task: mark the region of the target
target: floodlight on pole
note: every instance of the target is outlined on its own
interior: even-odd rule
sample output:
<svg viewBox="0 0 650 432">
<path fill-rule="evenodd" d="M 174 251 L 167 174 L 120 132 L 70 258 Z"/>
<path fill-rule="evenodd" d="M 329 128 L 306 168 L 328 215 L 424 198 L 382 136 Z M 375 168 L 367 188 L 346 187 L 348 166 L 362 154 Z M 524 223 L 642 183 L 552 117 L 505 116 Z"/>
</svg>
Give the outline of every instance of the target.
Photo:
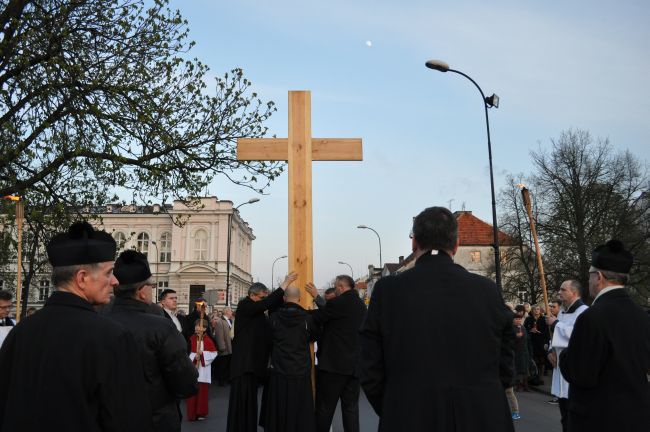
<svg viewBox="0 0 650 432">
<path fill-rule="evenodd" d="M 441 72 L 452 72 L 461 75 L 471 81 L 479 91 L 481 95 L 485 112 L 485 116 L 487 131 L 487 138 L 489 162 L 490 183 L 491 187 L 493 238 L 493 245 L 495 258 L 495 277 L 497 285 L 500 291 L 502 287 L 501 278 L 501 266 L 499 248 L 498 228 L 496 210 L 496 205 L 494 181 L 492 157 L 488 110 L 490 107 L 498 108 L 499 104 L 499 98 L 496 94 L 486 97 L 480 86 L 469 76 L 462 72 L 457 70 L 451 69 L 446 62 L 439 60 L 428 60 L 425 64 L 427 68 Z"/>
</svg>

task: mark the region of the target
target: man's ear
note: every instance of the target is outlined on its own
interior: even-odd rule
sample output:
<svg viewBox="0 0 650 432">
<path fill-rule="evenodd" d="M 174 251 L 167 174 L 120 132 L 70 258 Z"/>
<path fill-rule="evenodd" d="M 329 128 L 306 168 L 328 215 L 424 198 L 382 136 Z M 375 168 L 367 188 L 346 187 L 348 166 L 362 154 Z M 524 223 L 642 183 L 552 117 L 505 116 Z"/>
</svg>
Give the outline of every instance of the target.
<svg viewBox="0 0 650 432">
<path fill-rule="evenodd" d="M 460 238 L 457 238 L 456 243 L 452 252 L 452 255 L 454 255 L 456 254 L 458 249 L 460 245 Z"/>
</svg>

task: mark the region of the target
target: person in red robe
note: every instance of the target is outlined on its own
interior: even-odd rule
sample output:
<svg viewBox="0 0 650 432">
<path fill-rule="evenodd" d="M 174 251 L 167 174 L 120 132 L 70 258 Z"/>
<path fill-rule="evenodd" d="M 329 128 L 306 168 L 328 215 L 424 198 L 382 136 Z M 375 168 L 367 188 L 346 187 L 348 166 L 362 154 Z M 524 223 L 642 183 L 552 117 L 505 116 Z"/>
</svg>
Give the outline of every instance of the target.
<svg viewBox="0 0 650 432">
<path fill-rule="evenodd" d="M 190 337 L 191 351 L 189 355 L 191 360 L 193 361 L 199 373 L 198 381 L 199 385 L 199 390 L 197 394 L 187 399 L 187 416 L 189 421 L 204 420 L 208 413 L 208 391 L 211 380 L 211 364 L 217 356 L 217 350 L 213 341 L 205 332 L 208 324 L 206 320 L 197 320 L 195 323 L 195 333 Z"/>
</svg>

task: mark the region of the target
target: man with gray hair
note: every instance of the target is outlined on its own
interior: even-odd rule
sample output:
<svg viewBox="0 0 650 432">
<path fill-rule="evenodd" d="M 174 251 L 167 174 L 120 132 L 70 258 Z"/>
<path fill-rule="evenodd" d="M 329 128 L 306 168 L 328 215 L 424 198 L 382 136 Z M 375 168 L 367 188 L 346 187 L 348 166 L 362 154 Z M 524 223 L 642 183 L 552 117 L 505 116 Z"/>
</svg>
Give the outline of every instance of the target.
<svg viewBox="0 0 650 432">
<path fill-rule="evenodd" d="M 646 375 L 650 368 L 650 318 L 630 297 L 624 288 L 633 264 L 633 256 L 619 240 L 611 240 L 593 250 L 589 276 L 589 291 L 594 300 L 590 308 L 584 311 L 577 319 L 567 348 L 560 353 L 559 362 L 562 375 L 569 383 L 568 430 L 573 432 L 588 431 L 593 432 L 618 430 L 629 432 L 646 432 L 650 424 L 650 384 Z"/>
<path fill-rule="evenodd" d="M 271 373 L 269 379 L 267 395 L 262 412 L 264 416 L 261 420 L 266 432 L 311 432 L 315 430 L 314 409 L 311 380 L 311 356 L 309 344 L 316 339 L 317 328 L 308 312 L 300 306 L 300 290 L 294 286 L 288 286 L 284 292 L 284 304 L 269 316 L 272 333 Z"/>
<path fill-rule="evenodd" d="M 222 317 L 214 316 L 212 322 L 215 339 L 216 347 L 219 354 L 214 363 L 215 380 L 217 385 L 224 386 L 229 383 L 230 367 L 230 362 L 232 355 L 232 329 L 233 325 L 232 316 L 232 309 L 227 307 L 222 310 Z"/>
<path fill-rule="evenodd" d="M 58 431 L 87 431 L 142 432 L 151 430 L 151 419 L 143 372 L 137 353 L 138 348 L 132 335 L 119 324 L 95 312 L 94 306 L 107 304 L 113 289 L 118 283 L 113 273 L 116 245 L 111 235 L 103 231 L 97 231 L 87 222 L 79 222 L 72 225 L 66 232 L 55 235 L 47 246 L 47 254 L 53 269 L 52 280 L 56 290 L 48 299 L 42 310 L 15 326 L 8 336 L 0 351 L 0 431 L 36 432 L 45 430 Z"/>
<path fill-rule="evenodd" d="M 559 296 L 562 302 L 563 309 L 557 317 L 550 315 L 546 317 L 546 322 L 549 327 L 555 324 L 548 359 L 553 367 L 551 393 L 558 398 L 558 403 L 561 415 L 561 423 L 563 432 L 567 431 L 569 395 L 569 385 L 562 375 L 557 364 L 557 359 L 559 355 L 568 345 L 576 320 L 588 307 L 581 301 L 582 287 L 579 281 L 571 279 L 563 282 L 560 287 L 559 292 Z"/>
<path fill-rule="evenodd" d="M 132 333 L 138 343 L 140 362 L 132 367 L 140 367 L 144 370 L 151 409 L 152 424 L 154 432 L 181 432 L 181 419 L 178 401 L 196 394 L 198 390 L 198 372 L 187 355 L 187 347 L 184 339 L 171 321 L 152 311 L 152 290 L 155 286 L 146 256 L 133 250 L 128 250 L 121 253 L 116 261 L 114 273 L 120 284 L 115 289 L 115 301 L 112 309 L 108 316 L 121 324 Z"/>
</svg>

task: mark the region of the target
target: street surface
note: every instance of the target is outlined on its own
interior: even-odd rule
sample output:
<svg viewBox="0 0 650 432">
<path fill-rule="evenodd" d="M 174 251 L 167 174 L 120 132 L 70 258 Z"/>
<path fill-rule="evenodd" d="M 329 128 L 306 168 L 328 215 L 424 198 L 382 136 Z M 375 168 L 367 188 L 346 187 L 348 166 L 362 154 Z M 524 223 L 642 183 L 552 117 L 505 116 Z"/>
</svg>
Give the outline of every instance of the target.
<svg viewBox="0 0 650 432">
<path fill-rule="evenodd" d="M 557 405 L 551 405 L 546 402 L 551 398 L 546 394 L 534 392 L 521 392 L 517 394 L 520 406 L 521 420 L 515 421 L 515 428 L 517 432 L 561 432 L 559 409 Z M 229 391 L 229 387 L 221 387 L 211 386 L 210 393 L 209 416 L 204 421 L 196 422 L 183 421 L 182 432 L 224 432 L 226 428 L 226 421 Z M 365 397 L 362 390 L 360 402 L 360 420 L 362 432 L 377 432 L 378 419 Z M 339 410 L 337 408 L 332 429 L 333 432 L 343 432 Z M 489 431 L 487 424 L 485 431 Z M 264 431 L 260 427 L 258 431 Z M 185 408 L 183 403 L 183 412 Z"/>
</svg>

